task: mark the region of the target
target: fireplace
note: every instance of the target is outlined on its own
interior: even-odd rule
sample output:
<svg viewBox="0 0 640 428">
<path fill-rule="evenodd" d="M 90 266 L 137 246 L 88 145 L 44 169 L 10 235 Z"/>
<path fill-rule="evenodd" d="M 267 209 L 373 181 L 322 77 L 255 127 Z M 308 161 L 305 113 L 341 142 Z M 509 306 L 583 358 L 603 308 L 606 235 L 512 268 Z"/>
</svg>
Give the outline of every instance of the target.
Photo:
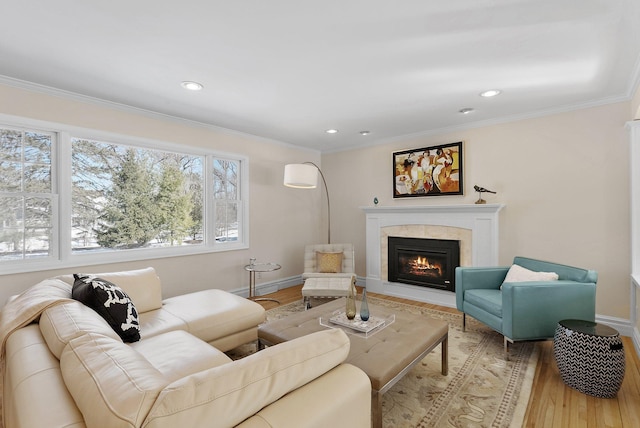
<svg viewBox="0 0 640 428">
<path fill-rule="evenodd" d="M 425 238 L 459 240 L 460 266 L 499 266 L 500 213 L 506 206 L 501 204 L 477 204 L 431 205 L 425 206 L 400 204 L 392 206 L 373 206 L 361 207 L 366 215 L 366 282 L 367 292 L 375 293 L 439 305 L 452 308 L 456 307 L 455 293 L 429 287 L 406 285 L 388 281 L 388 236 L 400 237 Z"/>
<path fill-rule="evenodd" d="M 397 282 L 455 292 L 455 269 L 460 263 L 460 242 L 456 240 L 398 237 L 388 236 L 388 278 L 390 282 Z"/>
</svg>

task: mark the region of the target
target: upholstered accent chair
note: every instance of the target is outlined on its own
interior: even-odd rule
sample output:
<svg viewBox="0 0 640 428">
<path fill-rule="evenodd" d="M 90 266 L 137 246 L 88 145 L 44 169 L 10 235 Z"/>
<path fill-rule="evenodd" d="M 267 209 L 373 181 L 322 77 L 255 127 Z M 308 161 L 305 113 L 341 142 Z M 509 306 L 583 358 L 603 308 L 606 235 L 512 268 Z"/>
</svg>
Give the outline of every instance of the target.
<svg viewBox="0 0 640 428">
<path fill-rule="evenodd" d="M 304 271 L 302 275 L 304 282 L 302 291 L 306 309 L 310 306 L 310 297 L 322 297 L 326 298 L 346 296 L 355 283 L 355 257 L 353 243 L 338 243 L 336 244 L 311 244 L 305 246 L 304 261 Z"/>
<path fill-rule="evenodd" d="M 576 319 L 595 321 L 595 299 L 597 276 L 596 271 L 522 257 L 515 257 L 512 266 L 498 267 L 457 267 L 456 272 L 456 299 L 457 309 L 463 312 L 463 332 L 466 327 L 466 314 L 504 335 L 504 351 L 508 353 L 508 344 L 515 341 L 553 339 L 558 321 L 565 319 Z"/>
</svg>

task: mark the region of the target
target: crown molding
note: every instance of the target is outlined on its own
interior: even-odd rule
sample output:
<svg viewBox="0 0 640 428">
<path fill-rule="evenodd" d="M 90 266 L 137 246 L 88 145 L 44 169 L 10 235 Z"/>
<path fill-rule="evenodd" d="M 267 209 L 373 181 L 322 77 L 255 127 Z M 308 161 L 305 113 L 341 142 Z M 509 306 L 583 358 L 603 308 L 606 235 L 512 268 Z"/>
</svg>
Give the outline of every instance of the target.
<svg viewBox="0 0 640 428">
<path fill-rule="evenodd" d="M 320 151 L 295 145 L 293 144 L 223 127 L 216 125 L 193 120 L 145 109 L 86 95 L 18 79 L 2 75 L 0 75 L 0 84 L 15 88 L 60 98 L 67 100 L 72 100 L 118 111 L 130 114 L 134 114 L 157 120 L 167 121 L 186 126 L 202 128 L 229 135 L 252 139 L 261 142 L 278 145 L 305 152 L 314 153 L 320 153 Z"/>
</svg>

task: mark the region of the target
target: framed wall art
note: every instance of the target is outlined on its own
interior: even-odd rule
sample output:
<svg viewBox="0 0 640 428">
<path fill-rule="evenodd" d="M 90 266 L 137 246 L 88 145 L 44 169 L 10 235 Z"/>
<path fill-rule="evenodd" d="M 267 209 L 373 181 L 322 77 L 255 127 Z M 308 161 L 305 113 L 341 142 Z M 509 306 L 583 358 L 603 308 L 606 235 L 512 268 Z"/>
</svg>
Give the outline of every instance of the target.
<svg viewBox="0 0 640 428">
<path fill-rule="evenodd" d="M 393 162 L 394 198 L 452 195 L 463 195 L 463 187 L 462 142 L 447 144 L 403 151 L 393 153 Z"/>
</svg>

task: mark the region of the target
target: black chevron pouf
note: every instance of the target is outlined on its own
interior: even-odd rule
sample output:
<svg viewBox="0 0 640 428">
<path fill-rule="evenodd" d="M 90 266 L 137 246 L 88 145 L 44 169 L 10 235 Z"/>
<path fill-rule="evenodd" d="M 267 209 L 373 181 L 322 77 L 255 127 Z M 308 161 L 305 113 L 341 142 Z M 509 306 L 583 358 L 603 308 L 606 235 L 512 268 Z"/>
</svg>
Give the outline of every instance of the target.
<svg viewBox="0 0 640 428">
<path fill-rule="evenodd" d="M 625 372 L 625 356 L 622 342 L 618 332 L 613 328 L 593 322 L 580 320 L 562 320 L 557 325 L 554 338 L 554 355 L 562 378 L 565 384 L 583 393 L 601 398 L 611 398 L 615 396 L 621 387 Z"/>
</svg>

